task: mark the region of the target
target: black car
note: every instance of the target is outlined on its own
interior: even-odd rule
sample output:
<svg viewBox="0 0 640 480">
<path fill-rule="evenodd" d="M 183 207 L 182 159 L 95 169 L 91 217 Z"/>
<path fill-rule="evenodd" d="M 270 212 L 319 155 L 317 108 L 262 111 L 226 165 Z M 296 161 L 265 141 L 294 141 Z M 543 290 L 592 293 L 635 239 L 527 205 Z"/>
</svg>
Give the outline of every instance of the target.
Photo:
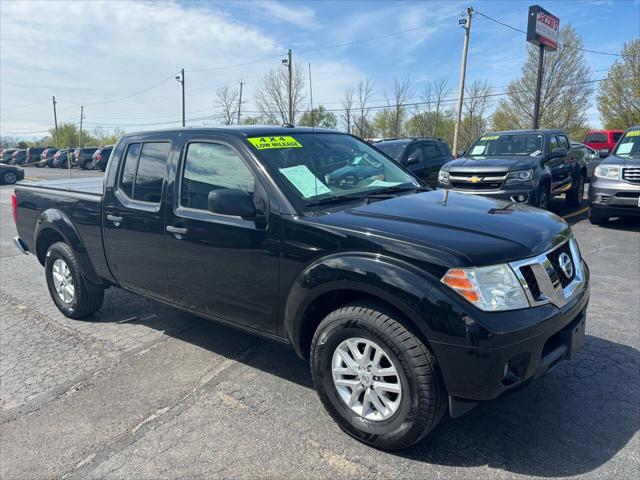
<svg viewBox="0 0 640 480">
<path fill-rule="evenodd" d="M 7 164 L 10 162 L 12 155 L 16 150 L 16 149 L 7 148 L 0 151 L 0 162 Z"/>
<path fill-rule="evenodd" d="M 51 167 L 56 168 L 68 168 L 68 162 L 71 161 L 71 166 L 74 166 L 72 149 L 60 149 L 54 154 L 52 162 Z"/>
<path fill-rule="evenodd" d="M 443 165 L 453 159 L 451 152 L 446 142 L 439 138 L 424 137 L 426 138 L 396 139 L 377 141 L 373 145 L 380 150 L 404 166 L 431 186 L 436 187 L 438 179 L 438 173 Z"/>
<path fill-rule="evenodd" d="M 11 158 L 8 163 L 11 165 L 21 165 L 25 163 L 26 161 L 26 149 L 17 149 L 12 153 Z"/>
<path fill-rule="evenodd" d="M 110 156 L 113 149 L 113 145 L 107 145 L 96 150 L 93 155 L 92 160 L 91 169 L 100 170 L 105 171 Z"/>
<path fill-rule="evenodd" d="M 85 147 L 83 148 L 76 148 L 73 154 L 74 160 L 74 164 L 85 170 L 92 168 L 92 162 L 93 154 L 100 148 L 96 147 Z"/>
<path fill-rule="evenodd" d="M 602 160 L 600 152 L 582 143 L 572 141 L 571 144 L 572 147 L 582 152 L 584 155 L 585 160 L 587 164 L 587 183 L 592 178 L 596 167 Z"/>
<path fill-rule="evenodd" d="M 25 160 L 27 165 L 34 165 L 38 166 L 38 164 L 41 159 L 41 155 L 44 150 L 52 147 L 29 147 L 26 151 L 26 158 Z"/>
<path fill-rule="evenodd" d="M 448 411 L 458 417 L 478 403 L 522 387 L 576 353 L 583 343 L 589 292 L 589 272 L 568 224 L 552 213 L 525 205 L 426 188 L 421 180 L 369 144 L 345 133 L 315 128 L 244 127 L 176 129 L 123 135 L 114 148 L 104 178 L 69 179 L 18 185 L 15 190 L 17 249 L 33 253 L 42 265 L 52 301 L 65 316 L 99 321 L 105 288 L 117 287 L 284 344 L 309 361 L 313 382 L 327 411 L 346 432 L 363 442 L 385 449 L 405 448 L 426 436 Z M 369 156 L 380 168 L 354 185 L 329 185 L 322 179 L 337 158 L 350 164 Z"/>
<path fill-rule="evenodd" d="M 24 170 L 19 167 L 0 163 L 0 184 L 13 184 L 20 180 L 24 179 Z"/>
<path fill-rule="evenodd" d="M 527 203 L 544 209 L 548 208 L 550 198 L 565 193 L 567 205 L 580 206 L 584 193 L 584 187 L 587 176 L 587 166 L 584 152 L 572 147 L 567 134 L 562 130 L 520 130 L 496 132 L 482 136 L 459 158 L 448 163 L 440 170 L 438 186 L 467 193 L 484 195 L 507 200 L 517 203 Z"/>
<path fill-rule="evenodd" d="M 633 217 L 640 218 L 640 126 L 634 126 L 625 132 L 623 137 L 617 143 L 611 154 L 596 167 L 589 189 L 589 219 L 592 224 L 604 224 L 612 217 Z"/>
</svg>

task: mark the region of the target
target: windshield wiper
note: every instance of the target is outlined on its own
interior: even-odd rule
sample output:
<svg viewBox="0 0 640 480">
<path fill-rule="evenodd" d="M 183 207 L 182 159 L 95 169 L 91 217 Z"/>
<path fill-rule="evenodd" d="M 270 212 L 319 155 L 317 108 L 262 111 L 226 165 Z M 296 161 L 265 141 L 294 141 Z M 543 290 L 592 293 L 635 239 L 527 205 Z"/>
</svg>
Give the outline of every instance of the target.
<svg viewBox="0 0 640 480">
<path fill-rule="evenodd" d="M 399 186 L 384 188 L 367 192 L 363 196 L 366 198 L 370 197 L 385 196 L 392 196 L 393 194 L 405 192 L 410 191 L 429 191 L 430 188 L 422 186 L 412 185 L 410 186 Z"/>
<path fill-rule="evenodd" d="M 304 206 L 312 206 L 325 204 L 338 203 L 346 201 L 350 201 L 364 198 L 364 195 L 340 195 L 338 196 L 333 196 L 307 202 Z"/>
</svg>

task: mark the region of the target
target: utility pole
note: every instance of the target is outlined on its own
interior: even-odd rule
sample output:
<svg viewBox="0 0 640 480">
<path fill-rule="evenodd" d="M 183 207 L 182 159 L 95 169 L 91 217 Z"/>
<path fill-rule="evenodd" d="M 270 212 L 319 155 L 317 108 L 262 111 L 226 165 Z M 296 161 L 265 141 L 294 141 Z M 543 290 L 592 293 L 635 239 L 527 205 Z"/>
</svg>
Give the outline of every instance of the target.
<svg viewBox="0 0 640 480">
<path fill-rule="evenodd" d="M 80 125 L 79 136 L 78 147 L 81 148 L 83 147 L 82 134 L 83 121 L 84 117 L 83 112 L 83 106 L 81 106 Z"/>
<path fill-rule="evenodd" d="M 243 81 L 240 81 L 239 99 L 238 104 L 237 123 L 239 126 L 240 124 L 241 113 L 242 99 L 243 85 Z"/>
<path fill-rule="evenodd" d="M 543 69 L 544 55 L 545 45 L 542 43 L 540 43 L 539 48 L 539 56 L 537 78 L 535 99 L 533 119 L 533 129 L 538 129 L 539 127 L 540 106 L 541 96 L 541 89 L 543 77 Z"/>
<path fill-rule="evenodd" d="M 59 141 L 58 126 L 57 122 L 56 103 L 55 96 L 53 96 L 52 99 L 53 104 L 54 122 L 55 127 L 56 143 L 56 147 L 59 148 Z"/>
<path fill-rule="evenodd" d="M 294 125 L 293 112 L 293 108 L 292 85 L 292 53 L 291 49 L 288 49 L 288 59 L 287 63 L 288 69 L 288 89 L 289 113 L 288 111 L 289 117 L 289 124 Z"/>
<path fill-rule="evenodd" d="M 181 71 L 181 75 L 175 77 L 176 80 L 180 83 L 181 83 L 182 95 L 182 126 L 185 127 L 185 81 L 184 68 L 182 68 Z"/>
<path fill-rule="evenodd" d="M 473 11 L 473 7 L 467 7 L 467 16 L 466 20 L 458 20 L 465 30 L 465 34 L 461 64 L 461 69 L 459 91 L 456 120 L 454 132 L 453 145 L 453 154 L 457 157 L 458 139 L 460 128 L 462 112 L 464 94 L 466 70 L 468 46 L 471 26 L 471 22 Z"/>
<path fill-rule="evenodd" d="M 310 111 L 312 127 L 315 127 L 315 123 L 313 107 L 313 97 L 312 88 L 311 67 L 311 63 L 308 64 L 309 75 L 309 79 L 310 99 Z"/>
</svg>

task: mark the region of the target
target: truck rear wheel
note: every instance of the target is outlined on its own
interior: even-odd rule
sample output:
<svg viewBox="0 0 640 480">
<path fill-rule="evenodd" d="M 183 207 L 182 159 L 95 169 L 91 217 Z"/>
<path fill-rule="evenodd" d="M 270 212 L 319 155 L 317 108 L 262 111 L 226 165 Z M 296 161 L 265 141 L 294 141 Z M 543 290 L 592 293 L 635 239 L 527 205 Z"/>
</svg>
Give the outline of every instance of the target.
<svg viewBox="0 0 640 480">
<path fill-rule="evenodd" d="M 84 276 L 81 268 L 73 252 L 65 242 L 58 242 L 51 245 L 47 252 L 45 262 L 45 274 L 49 291 L 52 298 L 58 309 L 68 318 L 79 319 L 90 315 L 101 307 L 104 297 L 104 289 L 89 282 Z"/>
<path fill-rule="evenodd" d="M 577 181 L 572 187 L 566 194 L 566 201 L 567 205 L 572 206 L 580 206 L 583 199 L 585 188 L 585 175 L 581 173 L 579 176 Z"/>
<path fill-rule="evenodd" d="M 328 412 L 343 430 L 358 440 L 381 449 L 394 450 L 405 448 L 417 442 L 432 430 L 441 420 L 447 404 L 447 397 L 436 361 L 423 342 L 383 308 L 365 303 L 346 306 L 330 313 L 319 325 L 312 340 L 310 359 L 314 383 L 323 404 Z"/>
</svg>

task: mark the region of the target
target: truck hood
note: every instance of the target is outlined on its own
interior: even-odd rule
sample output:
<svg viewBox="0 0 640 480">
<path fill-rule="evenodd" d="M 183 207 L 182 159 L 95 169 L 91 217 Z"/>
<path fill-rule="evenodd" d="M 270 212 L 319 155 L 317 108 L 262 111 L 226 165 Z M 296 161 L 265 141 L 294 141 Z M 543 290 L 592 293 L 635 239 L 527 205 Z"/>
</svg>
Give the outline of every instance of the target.
<svg viewBox="0 0 640 480">
<path fill-rule="evenodd" d="M 507 156 L 491 157 L 493 156 L 479 156 L 477 157 L 462 157 L 449 162 L 442 168 L 447 171 L 472 171 L 476 172 L 491 171 L 514 171 L 526 169 L 534 167 L 537 161 L 539 161 L 539 157 Z"/>
<path fill-rule="evenodd" d="M 309 221 L 319 223 L 326 227 L 333 227 L 370 241 L 383 243 L 385 249 L 401 249 L 405 256 L 411 256 L 412 249 L 407 247 L 407 243 L 416 245 L 416 253 L 423 247 L 445 254 L 451 266 L 477 266 L 490 265 L 533 257 L 555 246 L 570 235 L 570 228 L 561 218 L 550 212 L 528 206 L 475 195 L 467 195 L 448 190 L 437 190 L 418 194 L 406 195 L 316 217 L 310 217 Z"/>
<path fill-rule="evenodd" d="M 600 163 L 602 165 L 617 165 L 629 167 L 640 167 L 640 157 L 629 157 L 609 156 Z"/>
</svg>

